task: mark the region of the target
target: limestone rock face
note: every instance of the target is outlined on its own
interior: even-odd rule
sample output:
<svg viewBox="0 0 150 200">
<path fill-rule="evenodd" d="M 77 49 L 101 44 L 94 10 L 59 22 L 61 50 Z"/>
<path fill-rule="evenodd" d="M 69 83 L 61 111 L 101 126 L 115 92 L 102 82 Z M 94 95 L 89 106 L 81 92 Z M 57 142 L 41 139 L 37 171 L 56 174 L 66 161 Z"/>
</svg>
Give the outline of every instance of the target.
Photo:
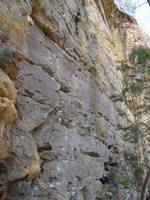
<svg viewBox="0 0 150 200">
<path fill-rule="evenodd" d="M 12 200 L 24 200 L 28 199 L 35 200 L 94 200 L 98 197 L 105 195 L 108 189 L 103 181 L 104 177 L 110 177 L 106 184 L 111 186 L 111 191 L 116 199 L 121 200 L 113 183 L 113 178 L 117 173 L 118 165 L 121 165 L 120 145 L 121 137 L 118 128 L 118 124 L 127 122 L 118 116 L 116 107 L 110 97 L 113 92 L 120 92 L 122 88 L 122 77 L 121 72 L 116 68 L 122 57 L 122 48 L 119 56 L 121 41 L 119 30 L 116 26 L 112 10 L 116 8 L 112 1 L 107 2 L 99 0 L 70 0 L 66 1 L 54 0 L 6 0 L 0 2 L 0 69 L 0 113 L 0 157 L 3 158 L 0 166 L 4 170 L 0 177 L 0 182 L 3 186 L 0 192 L 1 198 L 6 199 L 6 195 Z M 126 23 L 131 31 L 137 25 L 125 15 L 121 15 L 117 23 L 122 23 L 121 19 L 125 19 Z M 80 7 L 81 21 L 74 21 L 73 17 L 76 13 Z M 126 38 L 125 42 L 129 44 L 130 38 L 135 37 L 128 37 L 124 34 Z M 110 17 L 106 13 L 111 4 L 111 8 Z"/>
</svg>

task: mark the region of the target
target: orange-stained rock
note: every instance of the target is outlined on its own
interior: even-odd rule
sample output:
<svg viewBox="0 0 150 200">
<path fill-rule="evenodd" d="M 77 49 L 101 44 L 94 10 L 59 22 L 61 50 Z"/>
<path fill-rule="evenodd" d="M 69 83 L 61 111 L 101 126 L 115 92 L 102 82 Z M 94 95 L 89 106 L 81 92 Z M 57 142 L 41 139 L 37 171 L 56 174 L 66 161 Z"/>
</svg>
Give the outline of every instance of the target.
<svg viewBox="0 0 150 200">
<path fill-rule="evenodd" d="M 23 60 L 23 55 L 20 53 L 11 49 L 7 45 L 3 44 L 1 44 L 0 47 L 0 66 L 11 78 L 15 78 L 17 75 L 19 71 L 19 65 L 21 60 Z"/>
<path fill-rule="evenodd" d="M 0 69 L 0 97 L 6 97 L 12 101 L 14 103 L 16 102 L 17 94 L 17 92 L 13 82 L 12 81 L 6 73 Z"/>
<path fill-rule="evenodd" d="M 0 114 L 1 112 L 0 117 L 0 121 L 9 122 L 13 122 L 17 117 L 18 116 L 17 113 L 16 109 L 12 101 L 9 99 L 5 97 L 0 97 Z"/>
</svg>

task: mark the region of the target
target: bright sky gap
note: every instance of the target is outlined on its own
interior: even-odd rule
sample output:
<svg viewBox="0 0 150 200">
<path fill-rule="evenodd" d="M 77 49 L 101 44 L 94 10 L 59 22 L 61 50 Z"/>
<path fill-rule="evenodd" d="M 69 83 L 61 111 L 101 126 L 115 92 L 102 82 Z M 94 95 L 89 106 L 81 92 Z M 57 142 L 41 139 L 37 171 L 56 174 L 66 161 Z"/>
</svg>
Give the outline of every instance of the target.
<svg viewBox="0 0 150 200">
<path fill-rule="evenodd" d="M 129 3 L 135 4 L 135 11 L 133 8 L 134 13 L 128 12 L 128 11 L 126 8 L 125 10 L 128 14 L 132 14 L 136 19 L 142 29 L 146 34 L 150 36 L 150 7 L 147 2 L 147 0 L 130 0 Z M 120 5 L 119 6 L 120 8 L 123 4 L 124 5 L 125 0 L 115 0 L 116 4 Z"/>
</svg>

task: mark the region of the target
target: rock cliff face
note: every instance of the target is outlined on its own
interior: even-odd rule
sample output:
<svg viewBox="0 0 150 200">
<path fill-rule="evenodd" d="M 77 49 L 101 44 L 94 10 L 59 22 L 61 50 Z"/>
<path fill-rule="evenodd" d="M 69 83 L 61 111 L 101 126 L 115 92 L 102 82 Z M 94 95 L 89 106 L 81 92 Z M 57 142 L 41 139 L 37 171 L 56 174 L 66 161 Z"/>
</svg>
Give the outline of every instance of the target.
<svg viewBox="0 0 150 200">
<path fill-rule="evenodd" d="M 143 38 L 135 21 L 117 9 L 112 1 L 90 0 L 22 0 L 0 0 L 0 7 L 0 90 L 0 152 L 1 164 L 0 184 L 1 199 L 22 200 L 28 199 L 35 200 L 93 200 L 109 191 L 116 199 L 121 200 L 113 177 L 118 173 L 122 163 L 121 150 L 121 136 L 117 126 L 121 123 L 126 123 L 126 119 L 121 119 L 118 115 L 116 107 L 110 98 L 112 93 L 122 91 L 122 76 L 117 67 L 126 57 L 135 43 L 144 44 Z M 80 15 L 76 18 L 77 9 L 80 8 Z"/>
</svg>

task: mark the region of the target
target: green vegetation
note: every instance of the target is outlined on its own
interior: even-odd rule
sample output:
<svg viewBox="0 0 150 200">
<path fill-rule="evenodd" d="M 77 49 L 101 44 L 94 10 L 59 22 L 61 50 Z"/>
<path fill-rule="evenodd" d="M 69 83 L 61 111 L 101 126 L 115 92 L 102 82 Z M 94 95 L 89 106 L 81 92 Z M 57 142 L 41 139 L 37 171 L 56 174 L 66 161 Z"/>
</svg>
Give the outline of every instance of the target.
<svg viewBox="0 0 150 200">
<path fill-rule="evenodd" d="M 110 195 L 109 195 L 105 197 L 96 197 L 96 200 L 113 200 L 112 196 Z"/>
<path fill-rule="evenodd" d="M 117 110 L 119 115 L 122 116 L 127 116 L 127 115 L 126 111 L 122 110 L 124 109 L 118 108 Z"/>
<path fill-rule="evenodd" d="M 148 60 L 150 60 L 150 49 L 145 47 L 141 47 L 139 48 L 134 48 L 131 54 L 130 55 L 130 60 L 131 60 L 133 64 L 143 64 L 141 65 L 146 64 L 144 63 Z"/>
<path fill-rule="evenodd" d="M 143 90 L 144 89 L 143 84 L 143 82 L 137 81 L 130 84 L 130 89 L 131 93 L 135 94 L 136 95 L 140 94 Z"/>
<path fill-rule="evenodd" d="M 122 94 L 111 94 L 113 95 L 109 98 L 113 99 L 111 100 L 115 102 L 119 101 L 123 102 L 124 100 L 124 96 L 123 98 Z"/>
<path fill-rule="evenodd" d="M 116 178 L 116 182 L 118 185 L 123 187 L 124 188 L 128 188 L 132 180 L 131 181 L 131 177 L 127 176 L 119 176 L 117 177 Z"/>
<path fill-rule="evenodd" d="M 143 175 L 144 171 L 143 173 L 143 166 L 139 164 L 139 157 L 137 153 L 135 152 L 124 152 L 124 157 L 127 162 L 130 166 L 132 170 L 133 176 L 130 180 L 130 184 L 134 184 L 134 185 L 138 186 L 142 185 Z"/>
<path fill-rule="evenodd" d="M 133 122 L 130 121 L 128 127 L 121 127 L 122 132 L 124 137 L 122 137 L 124 142 L 130 144 L 135 151 L 131 152 L 131 149 L 124 152 L 124 157 L 126 162 L 130 168 L 132 172 L 130 175 L 131 178 L 123 176 L 117 177 L 116 181 L 118 185 L 125 188 L 131 185 L 136 187 L 137 193 L 141 195 L 141 200 L 145 199 L 144 198 L 144 194 L 148 188 L 148 180 L 150 176 L 150 171 L 147 160 L 149 158 L 145 157 L 143 145 L 143 136 L 147 135 L 148 131 L 148 125 L 143 120 L 143 114 L 148 114 L 148 110 L 149 105 L 146 100 L 149 93 L 150 83 L 149 77 L 150 71 L 150 48 L 141 47 L 137 48 L 134 48 L 129 58 L 131 62 L 132 66 L 130 66 L 126 63 L 122 63 L 121 70 L 124 76 L 124 88 L 120 94 L 112 94 L 110 98 L 115 102 L 123 103 L 129 109 L 132 114 L 133 118 Z M 122 110 L 123 109 L 118 108 L 118 114 L 121 116 L 125 116 L 127 115 L 126 111 Z"/>
<path fill-rule="evenodd" d="M 139 133 L 141 133 L 139 128 L 135 125 L 131 125 L 131 126 L 124 128 L 124 131 L 125 133 L 123 137 L 124 141 L 132 143 L 136 143 L 134 144 L 138 143 L 140 135 L 142 135 Z"/>
</svg>

